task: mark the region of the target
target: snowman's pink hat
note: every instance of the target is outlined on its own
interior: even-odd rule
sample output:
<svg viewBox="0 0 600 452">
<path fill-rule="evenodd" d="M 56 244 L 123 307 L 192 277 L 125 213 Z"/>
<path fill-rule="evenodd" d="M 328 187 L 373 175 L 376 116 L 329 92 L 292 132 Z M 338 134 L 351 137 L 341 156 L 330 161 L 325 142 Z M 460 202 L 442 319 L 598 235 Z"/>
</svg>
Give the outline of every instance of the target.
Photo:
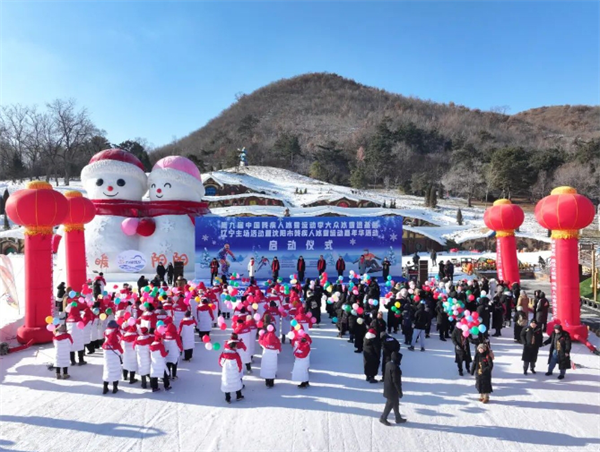
<svg viewBox="0 0 600 452">
<path fill-rule="evenodd" d="M 94 178 L 98 178 L 108 174 L 114 174 L 134 177 L 144 184 L 146 184 L 147 180 L 143 165 L 139 159 L 131 153 L 120 149 L 107 149 L 95 154 L 90 160 L 89 164 L 84 167 L 81 173 L 81 177 L 82 181 Z"/>
<path fill-rule="evenodd" d="M 195 192 L 204 195 L 204 188 L 202 183 L 201 174 L 196 165 L 190 160 L 181 156 L 167 156 L 159 161 L 155 164 L 149 177 L 150 181 L 157 179 L 164 179 L 171 180 L 186 185 Z"/>
</svg>

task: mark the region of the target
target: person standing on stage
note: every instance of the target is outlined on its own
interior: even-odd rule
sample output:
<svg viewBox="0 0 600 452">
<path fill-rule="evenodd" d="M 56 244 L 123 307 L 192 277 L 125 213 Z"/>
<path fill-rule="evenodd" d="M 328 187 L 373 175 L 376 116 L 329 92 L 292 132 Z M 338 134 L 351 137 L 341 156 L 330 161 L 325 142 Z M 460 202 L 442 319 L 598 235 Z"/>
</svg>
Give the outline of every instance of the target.
<svg viewBox="0 0 600 452">
<path fill-rule="evenodd" d="M 276 282 L 279 276 L 280 264 L 276 256 L 273 259 L 271 266 L 272 274 L 272 278 L 274 282 Z"/>
<path fill-rule="evenodd" d="M 341 276 L 343 276 L 343 274 L 345 270 L 345 262 L 342 256 L 339 256 L 339 257 L 336 263 L 336 269 L 338 273 L 338 277 Z"/>
<path fill-rule="evenodd" d="M 326 262 L 322 254 L 320 257 L 317 264 L 317 268 L 318 270 L 319 276 L 323 274 L 326 270 Z"/>
<path fill-rule="evenodd" d="M 300 256 L 297 262 L 298 281 L 303 283 L 306 268 L 306 264 L 302 256 Z"/>
</svg>

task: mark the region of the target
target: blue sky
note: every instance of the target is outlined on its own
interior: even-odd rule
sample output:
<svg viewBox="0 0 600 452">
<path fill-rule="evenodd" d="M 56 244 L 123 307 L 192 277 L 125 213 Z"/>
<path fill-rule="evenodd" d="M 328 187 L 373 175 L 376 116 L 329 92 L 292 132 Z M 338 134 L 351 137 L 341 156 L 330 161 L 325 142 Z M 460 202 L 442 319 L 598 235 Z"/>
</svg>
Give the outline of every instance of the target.
<svg viewBox="0 0 600 452">
<path fill-rule="evenodd" d="M 539 106 L 565 104 L 600 104 L 600 2 L 353 2 L 230 2 L 225 0 L 210 2 L 101 2 L 5 1 L 0 1 L 1 103 L 43 104 L 54 99 L 72 97 L 88 109 L 96 125 L 105 130 L 112 143 L 141 136 L 158 147 L 197 129 L 233 103 L 237 92 L 249 93 L 271 82 L 308 72 L 331 72 L 395 93 L 486 110 L 493 106 L 508 105 L 512 113 Z"/>
</svg>

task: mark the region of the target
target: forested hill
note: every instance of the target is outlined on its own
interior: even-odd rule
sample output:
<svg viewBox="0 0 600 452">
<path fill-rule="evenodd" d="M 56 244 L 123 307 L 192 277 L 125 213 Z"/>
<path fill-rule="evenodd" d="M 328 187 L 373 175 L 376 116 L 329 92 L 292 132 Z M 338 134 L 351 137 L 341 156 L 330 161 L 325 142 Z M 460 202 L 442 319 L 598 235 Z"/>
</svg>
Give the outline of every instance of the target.
<svg viewBox="0 0 600 452">
<path fill-rule="evenodd" d="M 195 157 L 202 169 L 229 167 L 239 162 L 239 148 L 246 146 L 249 163 L 283 167 L 321 179 L 355 186 L 378 185 L 396 186 L 406 192 L 420 194 L 440 183 L 457 194 L 479 197 L 490 193 L 510 195 L 517 194 L 535 198 L 553 183 L 579 182 L 578 188 L 595 198 L 598 183 L 595 165 L 600 166 L 600 106 L 558 106 L 537 108 L 514 115 L 503 114 L 504 107 L 491 108 L 494 112 L 468 108 L 452 103 L 442 104 L 405 96 L 366 86 L 334 74 L 314 73 L 274 82 L 247 95 L 239 95 L 236 102 L 200 129 L 173 143 L 156 150 L 152 155 L 153 160 L 174 153 Z M 465 172 L 470 174 L 466 181 Z"/>
</svg>

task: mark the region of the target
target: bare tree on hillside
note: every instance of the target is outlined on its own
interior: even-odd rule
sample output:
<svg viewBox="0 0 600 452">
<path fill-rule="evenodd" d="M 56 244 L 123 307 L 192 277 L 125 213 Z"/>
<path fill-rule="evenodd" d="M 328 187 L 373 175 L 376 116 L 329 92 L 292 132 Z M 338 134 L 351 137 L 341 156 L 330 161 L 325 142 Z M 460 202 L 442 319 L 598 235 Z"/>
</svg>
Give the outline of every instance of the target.
<svg viewBox="0 0 600 452">
<path fill-rule="evenodd" d="M 59 154 L 63 162 L 63 168 L 65 180 L 65 185 L 69 186 L 70 180 L 71 163 L 75 160 L 77 153 L 81 151 L 85 143 L 99 132 L 90 120 L 87 110 L 83 108 L 79 110 L 76 109 L 76 103 L 74 99 L 65 100 L 58 99 L 47 105 L 51 113 L 53 121 L 62 142 L 62 152 Z"/>
</svg>

